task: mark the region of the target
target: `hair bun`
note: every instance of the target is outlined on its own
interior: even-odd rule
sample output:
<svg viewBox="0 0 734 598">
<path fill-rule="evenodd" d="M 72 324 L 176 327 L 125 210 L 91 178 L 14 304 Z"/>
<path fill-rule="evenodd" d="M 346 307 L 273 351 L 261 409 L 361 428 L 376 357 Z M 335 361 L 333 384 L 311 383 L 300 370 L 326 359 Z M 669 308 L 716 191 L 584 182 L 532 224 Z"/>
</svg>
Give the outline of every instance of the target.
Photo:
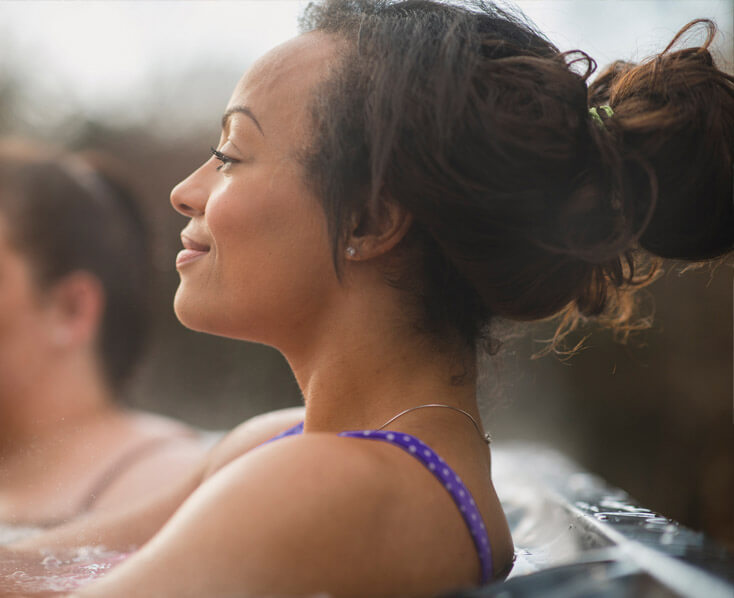
<svg viewBox="0 0 734 598">
<path fill-rule="evenodd" d="M 660 257 L 695 261 L 717 257 L 734 249 L 734 177 L 730 176 L 718 182 L 714 180 L 714 173 L 710 173 L 710 183 L 689 203 L 667 203 L 661 199 L 656 206 L 651 219 L 639 241 L 643 248 Z M 729 197 L 712 193 L 712 186 L 730 190 Z"/>
<path fill-rule="evenodd" d="M 614 109 L 615 128 L 619 131 L 623 155 L 627 164 L 635 164 L 628 173 L 636 205 L 634 223 L 639 235 L 639 245 L 657 256 L 695 261 L 719 256 L 734 248 L 734 77 L 717 68 L 708 49 L 716 34 L 716 26 L 711 20 L 698 19 L 683 27 L 662 53 L 640 64 L 616 63 L 609 67 L 590 88 L 590 100 L 597 102 L 607 99 Z M 707 36 L 702 46 L 671 50 L 679 41 L 701 25 Z"/>
</svg>

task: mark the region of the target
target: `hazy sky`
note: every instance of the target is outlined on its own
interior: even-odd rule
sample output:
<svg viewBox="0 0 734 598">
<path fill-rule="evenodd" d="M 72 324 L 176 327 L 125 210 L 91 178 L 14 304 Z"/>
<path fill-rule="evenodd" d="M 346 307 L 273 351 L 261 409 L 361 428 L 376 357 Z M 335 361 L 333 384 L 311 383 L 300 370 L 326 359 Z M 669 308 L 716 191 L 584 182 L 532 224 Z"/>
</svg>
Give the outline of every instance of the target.
<svg viewBox="0 0 734 598">
<path fill-rule="evenodd" d="M 269 48 L 297 33 L 297 15 L 307 2 L 298 0 L 204 1 L 38 1 L 29 2 L 0 0 L 0 67 L 10 65 L 37 96 L 57 105 L 65 101 L 98 115 L 135 113 L 135 106 L 178 106 L 184 111 L 209 110 L 211 105 L 223 106 L 239 73 L 256 57 Z M 718 51 L 728 57 L 731 65 L 734 12 L 734 0 L 522 0 L 517 3 L 561 49 L 581 48 L 590 53 L 601 65 L 619 58 L 639 58 L 662 48 L 678 28 L 694 17 L 714 17 L 722 30 Z"/>
</svg>

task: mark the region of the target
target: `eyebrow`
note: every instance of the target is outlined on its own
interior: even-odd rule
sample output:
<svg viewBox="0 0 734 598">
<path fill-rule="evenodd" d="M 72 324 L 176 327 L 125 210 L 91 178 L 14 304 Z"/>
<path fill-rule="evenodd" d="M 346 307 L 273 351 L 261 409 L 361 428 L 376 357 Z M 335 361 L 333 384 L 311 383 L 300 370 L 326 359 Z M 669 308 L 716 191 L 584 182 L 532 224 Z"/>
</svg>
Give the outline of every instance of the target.
<svg viewBox="0 0 734 598">
<path fill-rule="evenodd" d="M 222 118 L 221 125 L 222 129 L 225 129 L 227 126 L 230 118 L 233 114 L 238 113 L 244 114 L 250 118 L 254 123 L 262 135 L 264 136 L 263 129 L 250 108 L 246 106 L 242 106 L 238 105 L 230 108 L 225 112 Z"/>
</svg>

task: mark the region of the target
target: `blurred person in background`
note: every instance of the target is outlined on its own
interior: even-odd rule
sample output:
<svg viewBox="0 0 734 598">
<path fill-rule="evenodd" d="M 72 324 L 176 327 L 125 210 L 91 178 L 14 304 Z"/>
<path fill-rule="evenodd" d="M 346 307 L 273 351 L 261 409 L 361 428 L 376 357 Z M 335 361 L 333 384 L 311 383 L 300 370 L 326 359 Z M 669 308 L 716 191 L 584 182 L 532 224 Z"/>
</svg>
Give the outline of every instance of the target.
<svg viewBox="0 0 734 598">
<path fill-rule="evenodd" d="M 142 355 L 149 322 L 149 295 L 152 281 L 149 250 L 145 227 L 131 190 L 101 155 L 68 155 L 23 140 L 0 140 L 0 522 L 17 526 L 48 526 L 67 521 L 90 511 L 117 509 L 162 490 L 186 473 L 206 449 L 195 433 L 185 425 L 153 414 L 125 410 L 118 401 L 123 385 Z"/>
<path fill-rule="evenodd" d="M 513 542 L 491 479 L 491 456 L 476 402 L 477 355 L 491 347 L 494 319 L 536 320 L 561 315 L 560 337 L 586 316 L 623 328 L 634 312 L 633 291 L 650 280 L 649 254 L 698 261 L 729 254 L 734 242 L 731 165 L 734 134 L 734 80 L 716 67 L 707 49 L 715 30 L 709 22 L 704 47 L 665 50 L 647 63 L 615 63 L 588 87 L 593 61 L 581 53 L 563 54 L 532 27 L 485 1 L 459 7 L 437 2 L 326 0 L 311 4 L 303 20 L 304 34 L 266 53 L 240 80 L 224 114 L 220 141 L 211 158 L 172 191 L 171 202 L 188 220 L 177 262 L 181 280 L 173 307 L 182 323 L 195 330 L 274 346 L 286 356 L 303 392 L 306 408 L 256 417 L 232 432 L 177 489 L 134 515 L 97 519 L 95 528 L 71 526 L 18 547 L 50 547 L 97 541 L 119 547 L 152 539 L 105 578 L 79 591 L 79 596 L 300 596 L 324 592 L 333 596 L 424 596 L 504 578 L 513 562 Z"/>
</svg>

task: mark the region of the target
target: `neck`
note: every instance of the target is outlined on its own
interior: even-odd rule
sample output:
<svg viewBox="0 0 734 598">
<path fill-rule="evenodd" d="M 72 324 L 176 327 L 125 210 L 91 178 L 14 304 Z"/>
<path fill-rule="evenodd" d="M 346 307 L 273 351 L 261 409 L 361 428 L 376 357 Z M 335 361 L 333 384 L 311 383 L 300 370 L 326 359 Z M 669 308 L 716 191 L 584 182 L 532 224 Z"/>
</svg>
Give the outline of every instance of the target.
<svg viewBox="0 0 734 598">
<path fill-rule="evenodd" d="M 472 352 L 444 351 L 428 337 L 401 323 L 405 320 L 400 292 L 382 283 L 371 292 L 363 290 L 352 295 L 337 309 L 332 302 L 327 322 L 319 325 L 310 335 L 307 344 L 308 352 L 285 352 L 304 396 L 306 406 L 305 427 L 307 431 L 335 432 L 348 430 L 377 428 L 402 411 L 422 404 L 437 403 L 450 405 L 466 411 L 479 421 L 479 415 L 476 403 L 475 362 Z M 473 424 L 462 414 L 443 409 L 424 409 L 404 415 L 388 427 L 407 430 L 412 426 L 450 421 L 450 425 L 472 428 Z M 462 384 L 455 383 L 463 375 Z"/>
</svg>

